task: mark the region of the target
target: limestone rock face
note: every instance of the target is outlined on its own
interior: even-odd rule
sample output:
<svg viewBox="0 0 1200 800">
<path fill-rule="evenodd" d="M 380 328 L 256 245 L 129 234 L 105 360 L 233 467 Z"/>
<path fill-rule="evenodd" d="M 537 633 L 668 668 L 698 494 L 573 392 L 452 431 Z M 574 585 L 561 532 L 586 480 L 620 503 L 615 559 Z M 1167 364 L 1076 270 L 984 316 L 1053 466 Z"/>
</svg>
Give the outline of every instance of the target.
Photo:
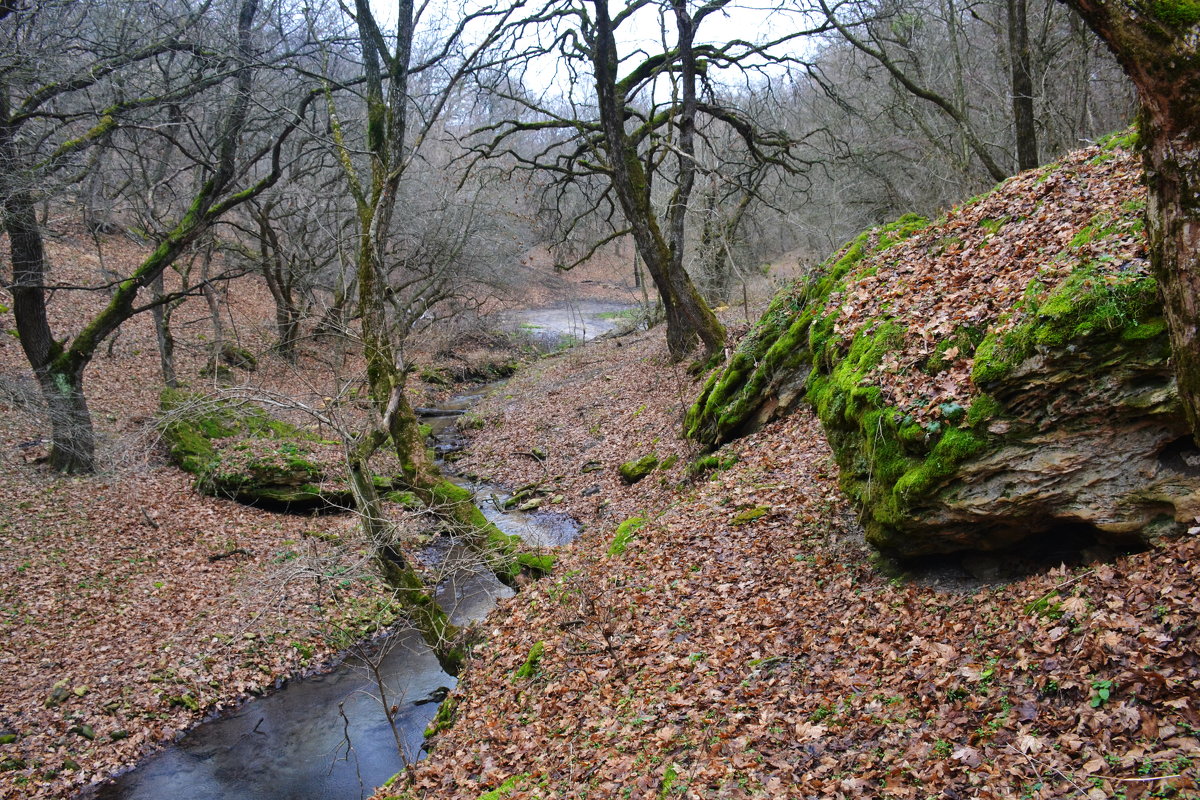
<svg viewBox="0 0 1200 800">
<path fill-rule="evenodd" d="M 686 420 L 685 433 L 712 449 L 804 404 L 816 411 L 838 462 L 842 487 L 858 506 L 869 543 L 886 553 L 903 557 L 971 550 L 998 550 L 1024 543 L 1051 544 L 1082 532 L 1111 544 L 1150 543 L 1193 527 L 1200 509 L 1200 456 L 1179 406 L 1156 284 L 1150 273 L 1141 221 L 1144 204 L 1138 160 L 1118 146 L 1082 150 L 1056 165 L 1022 174 L 931 224 L 912 216 L 866 233 L 844 246 L 805 279 L 781 291 L 724 368 L 710 376 Z"/>
</svg>

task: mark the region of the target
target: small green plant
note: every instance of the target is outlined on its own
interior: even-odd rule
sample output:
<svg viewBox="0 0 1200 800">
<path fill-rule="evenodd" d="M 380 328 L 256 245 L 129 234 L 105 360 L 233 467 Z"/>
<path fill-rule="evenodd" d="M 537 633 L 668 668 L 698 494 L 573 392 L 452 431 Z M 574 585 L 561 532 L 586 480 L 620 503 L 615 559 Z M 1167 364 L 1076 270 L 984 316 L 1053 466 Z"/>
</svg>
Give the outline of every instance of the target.
<svg viewBox="0 0 1200 800">
<path fill-rule="evenodd" d="M 836 714 L 836 709 L 830 704 L 826 704 L 820 706 L 810 714 L 810 720 L 815 723 L 818 723 Z"/>
<path fill-rule="evenodd" d="M 1099 708 L 1108 702 L 1114 687 L 1113 681 L 1109 680 L 1101 680 L 1097 679 L 1092 681 L 1093 694 L 1090 700 L 1089 705 L 1093 708 Z"/>
<path fill-rule="evenodd" d="M 669 763 L 664 770 L 660 788 L 659 797 L 664 799 L 670 796 L 673 791 L 681 791 L 685 788 L 681 785 L 676 789 L 679 776 L 678 766 L 674 763 Z"/>
<path fill-rule="evenodd" d="M 1052 592 L 1026 604 L 1024 610 L 1027 615 L 1034 614 L 1040 617 L 1051 620 L 1059 620 L 1064 614 L 1061 603 L 1061 599 L 1057 594 Z"/>
<path fill-rule="evenodd" d="M 479 796 L 478 800 L 500 800 L 511 795 L 518 787 L 521 782 L 525 781 L 529 776 L 528 772 L 512 776 L 501 783 L 498 787 Z"/>
<path fill-rule="evenodd" d="M 541 674 L 541 668 L 540 664 L 544 654 L 545 646 L 543 641 L 538 641 L 532 646 L 528 655 L 525 661 L 514 673 L 514 679 L 531 679 Z"/>
</svg>

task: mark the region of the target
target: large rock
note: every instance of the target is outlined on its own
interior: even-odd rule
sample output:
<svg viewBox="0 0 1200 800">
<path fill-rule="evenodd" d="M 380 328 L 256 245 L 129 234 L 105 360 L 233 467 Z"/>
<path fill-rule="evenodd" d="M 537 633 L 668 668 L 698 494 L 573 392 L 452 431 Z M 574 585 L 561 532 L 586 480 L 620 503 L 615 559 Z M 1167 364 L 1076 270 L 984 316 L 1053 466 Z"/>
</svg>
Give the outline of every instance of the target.
<svg viewBox="0 0 1200 800">
<path fill-rule="evenodd" d="M 321 456 L 333 445 L 269 415 L 256 405 L 215 399 L 176 390 L 166 390 L 162 397 L 162 433 L 175 464 L 197 477 L 196 488 L 204 493 L 249 504 L 282 508 L 293 511 L 350 509 L 353 498 L 342 471 L 331 471 L 322 465 L 330 460 Z M 390 481 L 380 486 L 389 489 Z"/>
<path fill-rule="evenodd" d="M 1086 530 L 1114 543 L 1150 542 L 1193 526 L 1200 509 L 1200 451 L 1193 444 L 1177 398 L 1155 283 L 1149 276 L 1140 222 L 1142 203 L 1134 156 L 1113 147 L 1083 151 L 1039 172 L 1026 173 L 927 228 L 913 218 L 865 234 L 846 246 L 806 280 L 783 291 L 725 369 L 711 376 L 686 422 L 688 434 L 714 448 L 805 402 L 816 409 L 840 465 L 842 486 L 858 504 L 869 542 L 892 555 L 909 556 L 965 550 L 994 550 L 1032 539 L 1051 540 Z"/>
</svg>

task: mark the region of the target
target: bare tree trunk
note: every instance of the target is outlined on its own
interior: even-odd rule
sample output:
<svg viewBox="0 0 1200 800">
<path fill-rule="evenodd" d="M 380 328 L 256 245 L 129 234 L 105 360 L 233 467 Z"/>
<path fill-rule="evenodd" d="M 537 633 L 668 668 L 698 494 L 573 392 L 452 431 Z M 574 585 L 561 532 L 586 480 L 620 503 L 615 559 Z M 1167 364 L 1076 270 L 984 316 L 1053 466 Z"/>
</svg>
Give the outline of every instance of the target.
<svg viewBox="0 0 1200 800">
<path fill-rule="evenodd" d="M 1012 100 L 1018 167 L 1021 171 L 1037 167 L 1039 163 L 1034 102 L 1034 91 L 1031 73 L 1031 59 L 1028 35 L 1027 0 L 1007 0 L 1008 32 L 1012 90 Z"/>
<path fill-rule="evenodd" d="M 13 281 L 11 289 L 18 334 L 24 351 L 41 387 L 51 427 L 50 464 L 55 470 L 68 473 L 91 472 L 94 466 L 94 433 L 83 390 L 83 364 L 73 362 L 50 330 L 43 289 L 45 257 L 44 247 L 31 196 L 23 190 L 9 194 L 5 210 L 5 228 L 9 235 L 13 264 Z"/>
<path fill-rule="evenodd" d="M 139 310 L 134 306 L 138 293 L 167 268 L 217 217 L 272 185 L 282 173 L 276 157 L 269 173 L 250 188 L 221 198 L 234 179 L 240 138 L 250 101 L 253 22 L 258 10 L 258 0 L 243 0 L 239 11 L 237 32 L 239 64 L 234 72 L 235 89 L 216 143 L 218 154 L 214 169 L 192 200 L 190 208 L 127 279 L 118 284 L 105 308 L 86 321 L 74 338 L 58 340 L 52 335 L 47 314 L 45 283 L 46 264 L 44 248 L 29 187 L 19 183 L 30 178 L 21 171 L 15 140 L 17 122 L 10 107 L 8 86 L 0 85 L 0 194 L 4 199 L 4 226 L 9 235 L 13 269 L 13 310 L 23 349 L 42 388 L 51 414 L 52 436 L 51 465 L 64 472 L 86 472 L 94 470 L 94 435 L 82 388 L 84 370 L 103 341 Z M 291 124 L 277 141 L 277 147 L 296 126 Z"/>
<path fill-rule="evenodd" d="M 686 170 L 690 167 L 694 180 L 694 159 L 680 157 L 685 172 L 670 211 L 671 239 L 662 231 L 651 203 L 648 176 L 633 143 L 629 141 L 624 129 L 625 99 L 616 82 L 618 59 L 615 37 L 606 1 L 596 0 L 596 41 L 593 47 L 593 67 L 604 142 L 614 189 L 645 265 L 659 292 L 667 323 L 667 344 L 673 358 L 683 360 L 699 339 L 704 347 L 702 363 L 719 356 L 724 346 L 725 330 L 701 297 L 682 265 L 682 239 L 678 235 L 682 211 L 678 206 L 686 204 L 691 185 Z M 686 150 L 691 144 L 691 128 L 687 123 L 690 101 L 690 119 L 695 122 L 695 65 L 692 57 L 690 20 L 686 20 L 686 8 L 681 12 L 684 19 L 679 21 L 681 46 L 686 48 L 684 59 L 685 110 L 681 117 L 681 146 Z"/>
<path fill-rule="evenodd" d="M 201 291 L 205 298 L 209 311 L 212 328 L 212 337 L 209 360 L 210 367 L 215 370 L 219 364 L 224 347 L 225 339 L 224 325 L 222 314 L 222 299 L 219 291 L 210 280 L 212 249 L 211 245 L 206 247 L 203 255 L 200 281 Z"/>
<path fill-rule="evenodd" d="M 151 310 L 160 357 L 161 372 L 165 386 L 173 389 L 178 387 L 174 358 L 174 341 L 169 322 L 170 309 L 169 304 L 158 302 Z M 164 283 L 163 276 L 160 272 L 150 283 L 152 298 L 156 301 L 161 301 L 164 294 Z"/>
<path fill-rule="evenodd" d="M 261 269 L 275 306 L 275 316 L 277 339 L 275 350 L 287 361 L 294 362 L 296 358 L 296 347 L 298 336 L 300 315 L 294 292 L 294 273 L 285 262 L 281 243 L 270 218 L 273 203 L 269 203 L 261 210 L 256 212 L 259 230 Z"/>
</svg>

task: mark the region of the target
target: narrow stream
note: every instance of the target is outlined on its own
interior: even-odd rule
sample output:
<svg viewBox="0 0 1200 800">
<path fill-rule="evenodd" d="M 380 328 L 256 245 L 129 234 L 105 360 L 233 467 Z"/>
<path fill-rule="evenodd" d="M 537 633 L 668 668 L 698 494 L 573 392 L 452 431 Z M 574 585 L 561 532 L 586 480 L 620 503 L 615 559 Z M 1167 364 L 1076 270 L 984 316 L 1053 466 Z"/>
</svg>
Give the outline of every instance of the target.
<svg viewBox="0 0 1200 800">
<path fill-rule="evenodd" d="M 361 656 L 351 656 L 332 671 L 291 682 L 277 692 L 251 700 L 235 712 L 198 725 L 177 742 L 108 783 L 83 791 L 78 800 L 330 800 L 364 799 L 408 762 L 423 757 L 423 735 L 447 689 L 453 688 L 456 680 L 441 669 L 434 654 L 414 630 L 393 634 L 364 649 L 376 668 Z M 453 622 L 460 625 L 484 618 L 500 598 L 512 596 L 514 590 L 502 584 L 470 548 L 441 536 L 421 556 L 423 563 L 444 573 L 434 596 Z M 578 534 L 578 527 L 567 515 L 539 512 L 504 511 L 488 498 L 508 496 L 499 487 L 453 479 L 476 492 L 485 515 L 500 528 L 538 548 L 566 544 Z M 454 421 L 483 394 L 457 396 L 436 409 L 422 409 L 424 422 L 433 426 L 435 450 L 442 456 L 462 446 Z M 555 310 L 525 312 L 524 320 L 560 335 L 570 335 L 579 308 L 561 313 Z M 615 309 L 599 303 L 580 323 L 578 339 L 591 338 L 613 327 L 598 315 Z M 393 729 L 385 715 L 383 701 L 395 707 Z"/>
</svg>

